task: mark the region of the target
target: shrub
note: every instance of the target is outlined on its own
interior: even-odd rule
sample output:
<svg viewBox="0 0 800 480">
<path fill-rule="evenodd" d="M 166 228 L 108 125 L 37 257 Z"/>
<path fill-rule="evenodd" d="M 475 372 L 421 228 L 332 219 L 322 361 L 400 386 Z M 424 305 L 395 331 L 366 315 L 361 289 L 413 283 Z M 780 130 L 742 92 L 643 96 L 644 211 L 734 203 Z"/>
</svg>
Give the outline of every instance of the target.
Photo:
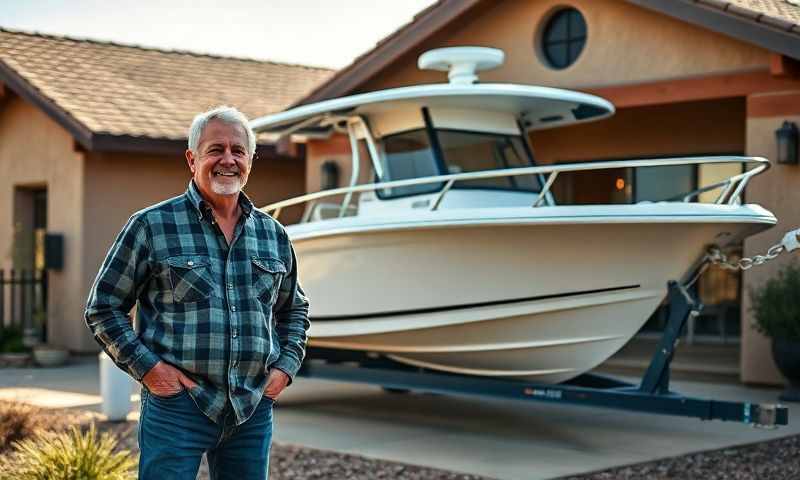
<svg viewBox="0 0 800 480">
<path fill-rule="evenodd" d="M 136 462 L 128 450 L 114 451 L 118 440 L 108 432 L 98 436 L 93 423 L 85 434 L 77 427 L 73 427 L 67 432 L 58 433 L 46 432 L 32 438 L 15 443 L 13 452 L 5 457 L 0 457 L 0 480 L 133 480 L 136 475 L 135 470 Z"/>
<path fill-rule="evenodd" d="M 751 291 L 750 295 L 752 304 L 751 310 L 755 317 L 755 327 L 762 333 L 773 338 L 782 338 L 795 341 L 800 341 L 800 265 L 793 263 L 781 269 L 776 277 L 771 278 L 763 285 Z"/>
<path fill-rule="evenodd" d="M 48 424 L 47 419 L 43 417 L 35 407 L 15 402 L 6 402 L 0 401 L 0 454 L 11 448 L 12 443 L 26 438 L 44 429 Z"/>
<path fill-rule="evenodd" d="M 26 352 L 29 350 L 24 344 L 23 340 L 24 338 L 22 329 L 15 327 L 0 327 L 0 352 L 5 353 L 21 353 Z"/>
</svg>

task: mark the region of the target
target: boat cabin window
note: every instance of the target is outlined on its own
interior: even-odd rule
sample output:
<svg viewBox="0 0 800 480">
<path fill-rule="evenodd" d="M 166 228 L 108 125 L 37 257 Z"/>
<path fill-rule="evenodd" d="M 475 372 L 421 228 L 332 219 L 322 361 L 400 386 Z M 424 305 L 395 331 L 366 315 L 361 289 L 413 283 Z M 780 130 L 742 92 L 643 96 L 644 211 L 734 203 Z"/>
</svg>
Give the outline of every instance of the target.
<svg viewBox="0 0 800 480">
<path fill-rule="evenodd" d="M 435 134 L 442 152 L 441 162 L 436 159 L 428 131 L 421 129 L 384 137 L 382 143 L 383 153 L 382 157 L 384 174 L 383 182 L 448 174 L 524 167 L 531 166 L 522 141 L 519 136 L 448 130 L 436 130 Z M 502 189 L 509 190 L 538 191 L 539 185 L 538 180 L 531 175 L 505 177 L 457 182 L 452 188 Z M 444 186 L 442 182 L 426 184 L 382 189 L 378 193 L 381 198 L 389 198 L 437 192 Z"/>
</svg>

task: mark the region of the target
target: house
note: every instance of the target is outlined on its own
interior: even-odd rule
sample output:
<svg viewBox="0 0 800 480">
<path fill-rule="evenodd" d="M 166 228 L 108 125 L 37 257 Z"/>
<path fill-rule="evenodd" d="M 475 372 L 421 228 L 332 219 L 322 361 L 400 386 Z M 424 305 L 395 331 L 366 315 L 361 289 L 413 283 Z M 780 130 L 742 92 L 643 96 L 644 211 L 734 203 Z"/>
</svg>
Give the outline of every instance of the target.
<svg viewBox="0 0 800 480">
<path fill-rule="evenodd" d="M 362 92 L 401 86 L 446 81 L 442 73 L 418 70 L 416 62 L 420 54 L 433 48 L 463 45 L 493 46 L 506 51 L 506 62 L 501 68 L 480 73 L 481 81 L 544 85 L 579 90 L 605 97 L 616 105 L 617 112 L 611 119 L 552 130 L 536 131 L 529 136 L 539 163 L 706 155 L 744 155 L 776 158 L 776 132 L 784 122 L 800 122 L 800 7 L 795 0 L 440 0 L 305 96 L 296 105 Z M 781 379 L 771 360 L 768 340 L 752 329 L 747 291 L 775 274 L 791 257 L 787 255 L 741 274 L 713 269 L 701 279 L 698 292 L 709 313 L 694 323 L 691 332 L 698 342 L 732 342 L 740 345 L 741 380 L 751 383 L 779 383 Z M 678 192 L 710 184 L 729 170 L 706 166 L 663 168 L 656 177 L 640 178 L 628 170 L 574 179 L 561 189 L 562 198 L 579 203 L 635 202 L 645 200 L 652 189 Z M 733 255 L 760 255 L 780 240 L 784 231 L 800 226 L 800 165 L 776 164 L 747 187 L 747 201 L 767 206 L 781 221 L 777 227 L 748 239 Z M 327 178 L 321 172 L 338 163 L 340 186 L 350 177 L 349 146 L 341 135 L 330 139 L 306 141 L 306 190 L 316 191 Z M 372 175 L 362 169 L 362 181 Z"/>
<path fill-rule="evenodd" d="M 132 213 L 153 203 L 183 193 L 191 177 L 183 155 L 189 125 L 195 114 L 221 104 L 236 106 L 251 118 L 278 111 L 298 100 L 333 73 L 329 69 L 153 49 L 5 30 L 0 29 L 0 234 L 0 270 L 21 269 L 43 266 L 45 232 L 61 240 L 49 246 L 61 260 L 61 266 L 48 265 L 46 288 L 46 339 L 81 353 L 98 349 L 83 321 L 83 312 L 88 291 L 112 241 Z M 255 163 L 246 190 L 258 206 L 304 192 L 304 149 L 272 144 L 260 138 Z M 7 291 L 0 307 L 8 318 L 12 297 Z"/>
</svg>

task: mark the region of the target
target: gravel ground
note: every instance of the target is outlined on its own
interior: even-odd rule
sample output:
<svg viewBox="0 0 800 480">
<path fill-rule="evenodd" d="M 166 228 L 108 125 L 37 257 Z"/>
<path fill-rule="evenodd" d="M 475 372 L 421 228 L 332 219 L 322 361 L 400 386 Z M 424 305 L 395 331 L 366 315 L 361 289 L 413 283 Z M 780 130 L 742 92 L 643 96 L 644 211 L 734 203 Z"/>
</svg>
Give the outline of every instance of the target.
<svg viewBox="0 0 800 480">
<path fill-rule="evenodd" d="M 575 476 L 563 477 L 564 480 L 664 480 L 668 479 L 739 480 L 800 480 L 800 434 L 775 440 L 719 450 L 691 454 Z M 373 459 L 335 452 L 275 443 L 272 450 L 270 472 L 270 480 L 302 480 L 343 479 L 356 480 L 379 479 L 429 480 L 490 480 L 486 477 L 450 472 L 436 469 Z M 111 428 L 125 437 L 125 448 L 136 450 L 136 425 L 132 422 L 127 424 L 114 424 L 100 423 L 105 428 Z M 198 479 L 207 480 L 207 470 L 204 464 Z"/>
<path fill-rule="evenodd" d="M 668 479 L 739 480 L 767 480 L 800 479 L 800 434 L 779 439 L 737 447 L 691 454 L 576 476 L 564 477 L 569 480 L 662 480 Z"/>
<path fill-rule="evenodd" d="M 775 440 L 719 450 L 691 454 L 564 478 L 566 480 L 645 480 L 690 479 L 717 480 L 726 479 L 745 480 L 800 479 L 800 434 Z M 490 480 L 485 477 L 368 458 L 360 456 L 290 445 L 274 443 L 271 456 L 270 475 L 271 480 L 289 480 L 345 479 L 352 480 L 381 479 L 426 480 Z M 85 425 L 95 420 L 99 431 L 112 431 L 119 437 L 119 448 L 127 449 L 138 455 L 136 422 L 110 422 L 100 421 L 97 415 L 84 412 L 43 410 L 42 415 Z M 197 479 L 208 480 L 208 472 L 204 461 Z"/>
<path fill-rule="evenodd" d="M 307 480 L 338 479 L 357 480 L 380 479 L 425 480 L 489 480 L 485 477 L 451 472 L 431 468 L 373 459 L 365 457 L 278 443 L 272 445 L 270 461 L 270 480 Z M 120 447 L 138 454 L 136 422 L 117 423 L 100 422 L 96 424 L 100 430 L 112 430 L 120 437 Z M 197 480 L 208 480 L 208 468 L 203 460 Z"/>
</svg>

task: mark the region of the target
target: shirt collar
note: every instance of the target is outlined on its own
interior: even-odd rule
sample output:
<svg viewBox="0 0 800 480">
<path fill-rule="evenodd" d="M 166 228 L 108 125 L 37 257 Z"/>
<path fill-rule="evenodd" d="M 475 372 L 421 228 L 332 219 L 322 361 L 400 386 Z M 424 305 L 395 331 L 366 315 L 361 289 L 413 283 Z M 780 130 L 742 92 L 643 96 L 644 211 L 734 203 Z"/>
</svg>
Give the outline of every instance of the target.
<svg viewBox="0 0 800 480">
<path fill-rule="evenodd" d="M 186 193 L 186 196 L 197 210 L 200 215 L 210 221 L 213 220 L 213 217 L 210 205 L 204 200 L 197 187 L 193 179 L 189 183 Z M 254 206 L 252 202 L 244 192 L 240 192 L 238 199 L 239 206 L 240 206 L 245 217 L 250 217 Z"/>
</svg>

